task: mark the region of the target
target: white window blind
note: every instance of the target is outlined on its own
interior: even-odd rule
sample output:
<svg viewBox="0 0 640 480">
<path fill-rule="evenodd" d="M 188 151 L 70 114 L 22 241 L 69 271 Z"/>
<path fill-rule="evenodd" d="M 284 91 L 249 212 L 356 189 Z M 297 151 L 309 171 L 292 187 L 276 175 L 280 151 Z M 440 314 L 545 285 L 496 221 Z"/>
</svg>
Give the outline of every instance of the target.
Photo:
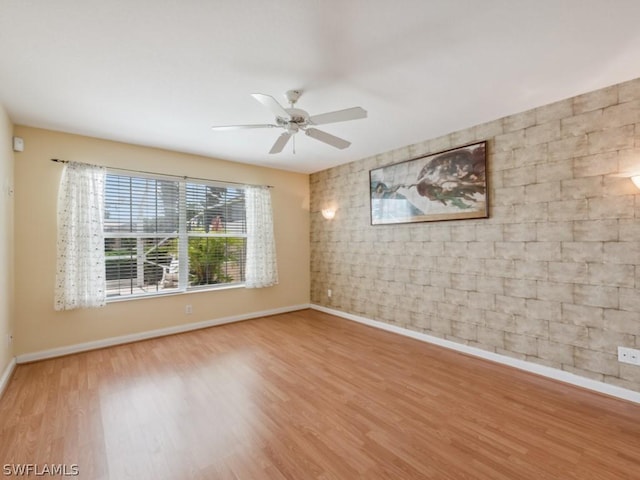
<svg viewBox="0 0 640 480">
<path fill-rule="evenodd" d="M 107 287 L 107 298 L 138 295 L 149 295 L 243 283 L 245 279 L 246 249 L 246 222 L 244 189 L 191 181 L 156 178 L 149 176 L 132 176 L 109 172 L 106 177 L 105 198 L 105 224 L 104 228 Z"/>
</svg>

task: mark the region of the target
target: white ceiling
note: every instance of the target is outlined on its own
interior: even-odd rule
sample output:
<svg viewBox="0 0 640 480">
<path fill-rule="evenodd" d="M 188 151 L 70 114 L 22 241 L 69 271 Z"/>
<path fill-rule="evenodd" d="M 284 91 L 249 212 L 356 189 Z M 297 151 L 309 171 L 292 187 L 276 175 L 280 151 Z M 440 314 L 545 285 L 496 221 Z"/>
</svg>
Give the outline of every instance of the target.
<svg viewBox="0 0 640 480">
<path fill-rule="evenodd" d="M 363 158 L 640 76 L 640 0 L 100 0 L 0 0 L 0 100 L 15 123 L 308 173 Z M 272 114 L 249 95 L 256 92 L 272 95 L 285 104 L 283 92 L 295 88 L 305 91 L 297 106 L 313 114 L 356 106 L 367 109 L 368 119 L 328 125 L 319 128 L 353 142 L 347 150 L 338 150 L 303 135 L 297 135 L 297 154 L 292 154 L 290 145 L 279 155 L 266 154 L 281 131 L 276 129 L 212 132 L 211 125 L 273 123 Z"/>
</svg>

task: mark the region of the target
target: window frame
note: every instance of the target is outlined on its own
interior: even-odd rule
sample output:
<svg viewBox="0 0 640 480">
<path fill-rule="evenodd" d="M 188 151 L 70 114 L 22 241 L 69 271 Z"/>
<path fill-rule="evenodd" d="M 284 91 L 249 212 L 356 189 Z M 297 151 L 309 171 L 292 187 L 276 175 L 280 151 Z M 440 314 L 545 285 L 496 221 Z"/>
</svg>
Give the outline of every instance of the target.
<svg viewBox="0 0 640 480">
<path fill-rule="evenodd" d="M 160 286 L 161 280 L 157 281 L 153 287 L 155 291 L 145 292 L 121 293 L 123 287 L 118 287 L 118 292 L 114 294 L 114 289 L 107 288 L 107 303 L 134 299 L 151 298 L 169 295 L 220 290 L 235 288 L 241 288 L 245 287 L 247 236 L 245 186 L 192 178 L 167 176 L 111 169 L 107 169 L 105 183 L 105 189 L 108 182 L 108 176 L 114 176 L 157 181 L 170 181 L 178 183 L 178 196 L 177 200 L 178 216 L 178 231 L 168 232 L 157 232 L 107 231 L 106 223 L 103 231 L 105 242 L 105 260 L 110 259 L 107 255 L 107 241 L 113 239 L 135 239 L 139 240 L 175 238 L 177 243 L 177 253 L 178 273 L 177 286 L 163 291 Z M 187 196 L 188 184 L 193 185 L 225 189 L 225 195 L 230 190 L 242 190 L 242 195 L 234 194 L 242 199 L 243 213 L 241 223 L 241 233 L 235 232 L 203 232 L 190 231 L 189 222 L 193 220 L 187 218 L 188 213 Z M 241 272 L 242 281 L 237 281 L 196 285 L 190 285 L 189 277 L 190 273 L 189 250 L 190 240 L 194 238 L 210 238 L 214 239 L 225 238 L 243 240 L 240 250 L 241 259 L 237 262 Z M 140 260 L 138 253 L 128 258 L 135 259 L 138 271 L 135 278 L 139 274 L 145 259 Z M 130 289 L 144 289 L 140 285 L 136 287 L 131 284 Z M 106 195 L 104 207 L 106 212 L 108 199 Z M 223 222 L 226 229 L 228 221 Z M 105 271 L 108 272 L 107 266 L 105 261 Z M 133 205 L 133 198 L 128 204 Z M 153 264 L 159 265 L 153 262 L 145 262 Z"/>
</svg>

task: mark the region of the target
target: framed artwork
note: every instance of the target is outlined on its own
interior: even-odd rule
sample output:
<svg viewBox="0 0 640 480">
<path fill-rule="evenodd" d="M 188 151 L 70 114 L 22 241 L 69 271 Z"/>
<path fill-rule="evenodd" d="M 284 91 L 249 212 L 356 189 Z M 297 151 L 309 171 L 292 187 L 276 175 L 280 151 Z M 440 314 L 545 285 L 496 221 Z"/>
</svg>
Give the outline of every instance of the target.
<svg viewBox="0 0 640 480">
<path fill-rule="evenodd" d="M 481 142 L 370 170 L 370 204 L 372 225 L 376 225 L 481 218 L 488 217 L 486 166 L 486 141 Z"/>
</svg>

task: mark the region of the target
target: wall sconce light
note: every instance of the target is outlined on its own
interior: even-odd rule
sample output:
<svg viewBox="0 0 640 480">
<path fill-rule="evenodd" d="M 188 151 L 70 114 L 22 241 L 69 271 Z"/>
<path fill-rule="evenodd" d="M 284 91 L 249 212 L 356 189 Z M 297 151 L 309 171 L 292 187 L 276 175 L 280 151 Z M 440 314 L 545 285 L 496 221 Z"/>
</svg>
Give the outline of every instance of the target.
<svg viewBox="0 0 640 480">
<path fill-rule="evenodd" d="M 639 189 L 640 189 L 640 175 L 635 175 L 630 177 L 635 186 Z"/>
<path fill-rule="evenodd" d="M 322 215 L 325 219 L 330 220 L 334 218 L 336 213 L 336 210 L 331 208 L 325 208 L 327 209 L 322 209 Z"/>
</svg>

